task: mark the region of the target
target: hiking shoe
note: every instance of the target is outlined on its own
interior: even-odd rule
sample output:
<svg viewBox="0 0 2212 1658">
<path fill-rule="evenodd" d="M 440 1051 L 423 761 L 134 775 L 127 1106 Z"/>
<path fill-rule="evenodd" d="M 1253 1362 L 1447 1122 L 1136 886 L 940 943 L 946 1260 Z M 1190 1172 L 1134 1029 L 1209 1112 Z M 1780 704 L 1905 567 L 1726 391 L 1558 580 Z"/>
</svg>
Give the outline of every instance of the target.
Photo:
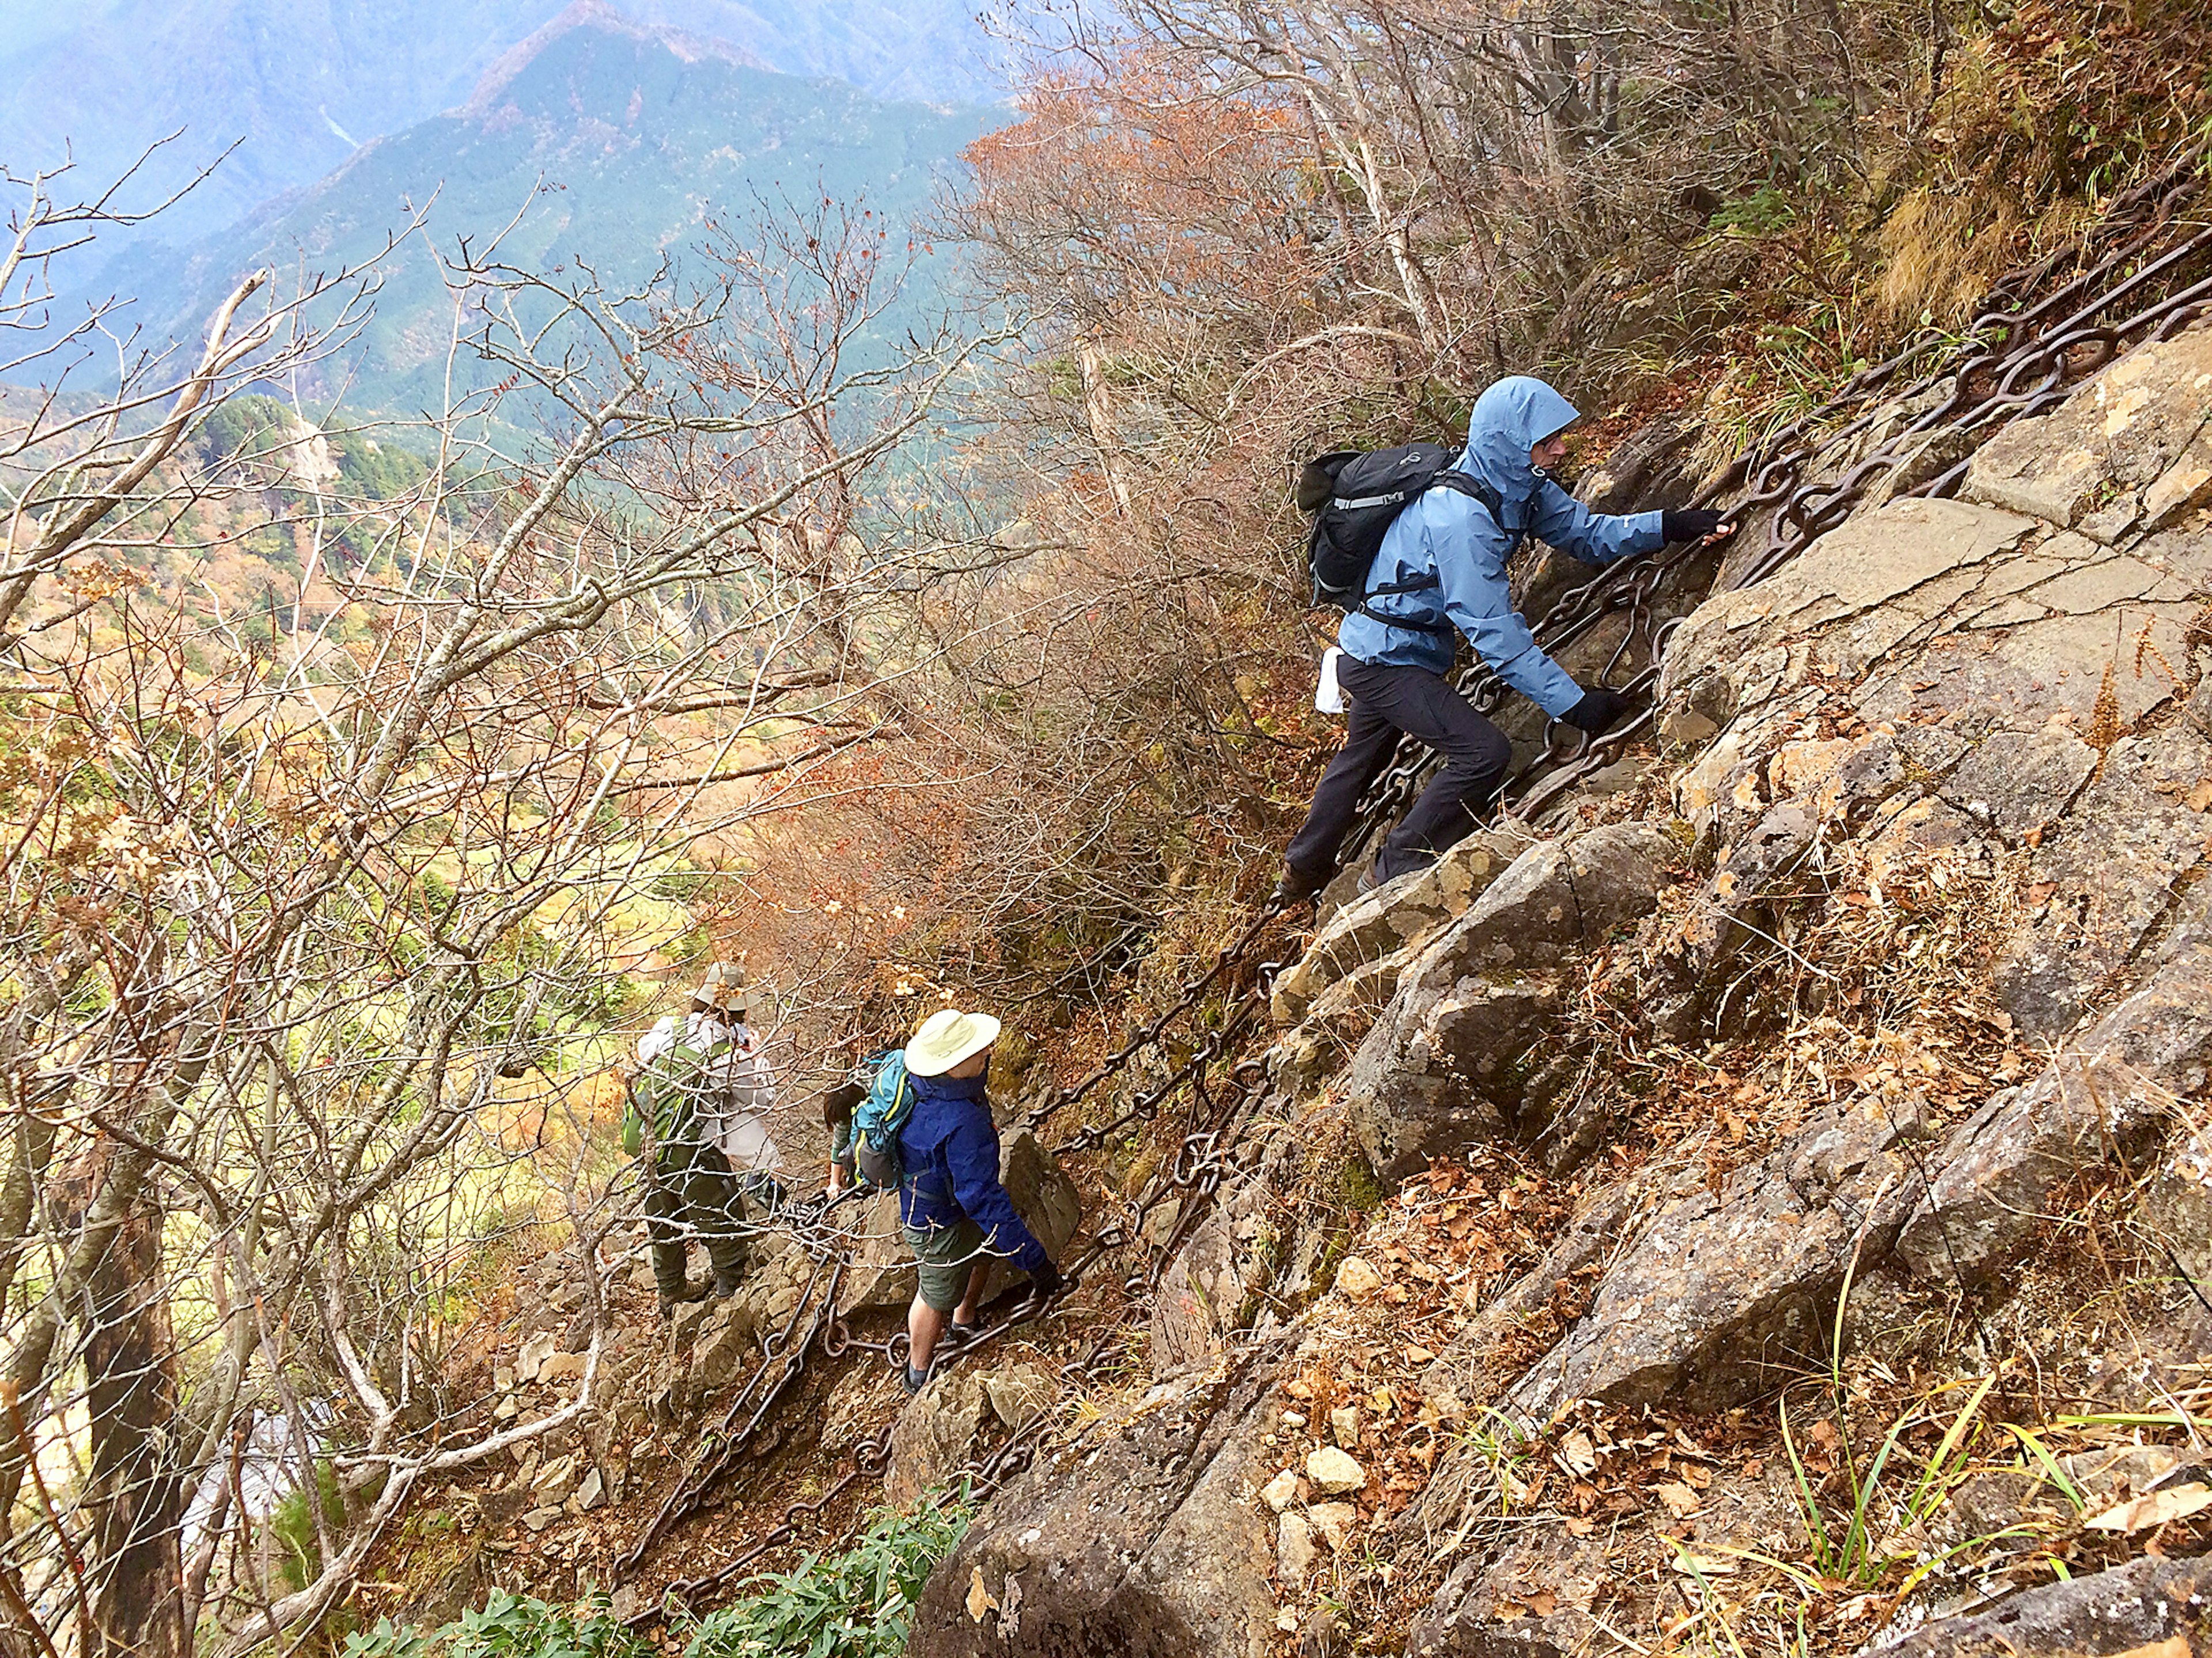
<svg viewBox="0 0 2212 1658">
<path fill-rule="evenodd" d="M 1326 886 L 1330 878 L 1326 874 L 1316 875 L 1286 866 L 1272 893 L 1270 902 L 1285 907 L 1293 907 L 1311 902 Z"/>
<path fill-rule="evenodd" d="M 908 1364 L 902 1368 L 901 1381 L 904 1391 L 910 1395 L 919 1394 L 929 1379 L 928 1372 L 918 1371 Z"/>
</svg>

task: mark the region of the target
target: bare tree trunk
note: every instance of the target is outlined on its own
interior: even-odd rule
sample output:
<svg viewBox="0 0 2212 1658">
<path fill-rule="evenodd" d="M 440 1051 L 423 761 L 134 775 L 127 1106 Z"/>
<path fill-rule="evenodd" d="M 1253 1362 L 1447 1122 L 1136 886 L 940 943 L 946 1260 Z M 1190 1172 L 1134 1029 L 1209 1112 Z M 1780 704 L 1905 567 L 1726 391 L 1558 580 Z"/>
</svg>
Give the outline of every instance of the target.
<svg viewBox="0 0 2212 1658">
<path fill-rule="evenodd" d="M 1112 410 L 1105 386 L 1103 355 L 1092 337 L 1085 337 L 1079 349 L 1086 418 L 1103 471 L 1123 518 L 1133 516 L 1130 492 L 1125 473 L 1125 462 L 1115 433 Z"/>
<path fill-rule="evenodd" d="M 184 1658 L 182 1521 L 185 1493 L 173 1454 L 179 1420 L 173 1336 L 166 1301 L 160 1291 L 161 1214 L 143 1189 L 89 1277 L 85 1291 L 91 1462 L 89 1488 L 95 1558 L 101 1563 L 86 1658 Z"/>
</svg>

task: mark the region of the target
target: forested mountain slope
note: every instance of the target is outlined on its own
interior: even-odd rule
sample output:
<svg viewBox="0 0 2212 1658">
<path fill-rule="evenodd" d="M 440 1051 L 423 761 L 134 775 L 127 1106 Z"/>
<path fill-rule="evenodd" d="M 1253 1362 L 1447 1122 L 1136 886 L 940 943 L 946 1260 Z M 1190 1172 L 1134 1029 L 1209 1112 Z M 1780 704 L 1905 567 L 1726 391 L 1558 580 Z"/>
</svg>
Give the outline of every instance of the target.
<svg viewBox="0 0 2212 1658">
<path fill-rule="evenodd" d="M 131 194 L 131 205 L 142 210 L 237 142 L 238 151 L 164 222 L 168 240 L 217 229 L 341 167 L 358 147 L 463 105 L 477 80 L 501 56 L 568 9 L 570 0 L 388 0 L 374 5 L 264 0 L 70 0 L 69 3 L 12 6 L 0 21 L 0 72 L 11 93 L 0 105 L 0 155 L 19 175 L 73 155 L 85 176 L 107 177 L 158 138 L 182 135 Z M 704 0 L 647 0 L 622 9 L 637 21 L 718 39 L 751 62 L 801 77 L 836 77 L 872 98 L 981 104 L 1000 97 L 988 43 L 964 7 L 936 3 L 878 8 Z"/>
<path fill-rule="evenodd" d="M 265 264 L 289 287 L 379 259 L 373 316 L 356 340 L 320 368 L 307 393 L 366 411 L 411 415 L 487 382 L 467 355 L 452 387 L 447 355 L 455 333 L 454 298 L 440 264 L 463 236 L 483 256 L 553 278 L 582 261 L 617 288 L 661 281 L 672 296 L 710 277 L 689 255 L 710 239 L 757 246 L 759 222 L 833 201 L 872 215 L 886 264 L 904 264 L 913 228 L 963 146 L 997 123 L 992 112 L 876 100 L 839 82 L 773 73 L 723 43 L 646 28 L 604 7 L 578 6 L 491 66 L 461 107 L 363 146 L 326 178 L 181 251 L 144 245 L 101 274 L 102 288 L 134 296 L 134 312 L 155 337 L 191 337 L 240 275 Z M 884 337 L 921 325 L 941 299 L 934 272 L 918 276 L 909 301 L 880 319 Z M 388 236 L 406 229 L 416 210 L 427 215 L 424 232 L 380 259 Z"/>
</svg>

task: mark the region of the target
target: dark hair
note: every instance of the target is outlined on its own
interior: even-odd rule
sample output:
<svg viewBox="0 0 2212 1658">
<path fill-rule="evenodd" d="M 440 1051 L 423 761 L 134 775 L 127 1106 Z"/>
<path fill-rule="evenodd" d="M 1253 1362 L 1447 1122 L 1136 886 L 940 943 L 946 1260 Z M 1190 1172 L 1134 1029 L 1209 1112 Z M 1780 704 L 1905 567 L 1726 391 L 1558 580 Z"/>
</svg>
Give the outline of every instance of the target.
<svg viewBox="0 0 2212 1658">
<path fill-rule="evenodd" d="M 842 1128 L 853 1116 L 861 1101 L 866 1097 L 867 1090 L 858 1083 L 848 1081 L 826 1089 L 821 1096 L 821 1114 L 824 1126 L 833 1129 Z"/>
</svg>

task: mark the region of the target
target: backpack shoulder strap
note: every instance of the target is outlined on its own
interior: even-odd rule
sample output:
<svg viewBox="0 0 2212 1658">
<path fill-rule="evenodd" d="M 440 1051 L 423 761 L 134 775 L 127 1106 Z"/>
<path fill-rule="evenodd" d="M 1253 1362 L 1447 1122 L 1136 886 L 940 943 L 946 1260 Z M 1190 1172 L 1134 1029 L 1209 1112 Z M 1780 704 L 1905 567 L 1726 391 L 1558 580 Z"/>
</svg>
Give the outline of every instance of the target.
<svg viewBox="0 0 2212 1658">
<path fill-rule="evenodd" d="M 1483 481 L 1455 469 L 1449 469 L 1436 475 L 1430 486 L 1448 488 L 1479 501 L 1502 531 L 1505 529 L 1503 499 L 1496 489 Z"/>
<path fill-rule="evenodd" d="M 641 1073 L 639 1080 L 646 1084 L 657 1127 L 671 1133 L 691 1115 L 694 1102 L 708 1091 L 707 1072 L 728 1047 L 727 1040 L 698 1042 L 689 1029 L 678 1032 L 673 1045 L 659 1054 Z"/>
<path fill-rule="evenodd" d="M 1517 552 L 1528 536 L 1526 527 L 1516 529 L 1507 525 L 1503 498 L 1496 489 L 1480 479 L 1454 469 L 1437 474 L 1431 487 L 1446 487 L 1479 501 L 1509 542 L 1505 555 L 1508 558 Z"/>
<path fill-rule="evenodd" d="M 1439 574 L 1432 570 L 1410 580 L 1366 588 L 1356 611 L 1393 628 L 1448 636 L 1456 631 L 1449 622 L 1431 623 L 1376 612 L 1369 603 L 1372 598 L 1431 590 L 1442 586 Z M 1432 476 L 1426 487 L 1449 489 L 1473 499 L 1481 505 L 1501 531 L 1512 536 L 1514 551 L 1522 537 L 1505 529 L 1503 501 L 1498 491 L 1480 479 L 1455 468 L 1446 468 Z"/>
</svg>

